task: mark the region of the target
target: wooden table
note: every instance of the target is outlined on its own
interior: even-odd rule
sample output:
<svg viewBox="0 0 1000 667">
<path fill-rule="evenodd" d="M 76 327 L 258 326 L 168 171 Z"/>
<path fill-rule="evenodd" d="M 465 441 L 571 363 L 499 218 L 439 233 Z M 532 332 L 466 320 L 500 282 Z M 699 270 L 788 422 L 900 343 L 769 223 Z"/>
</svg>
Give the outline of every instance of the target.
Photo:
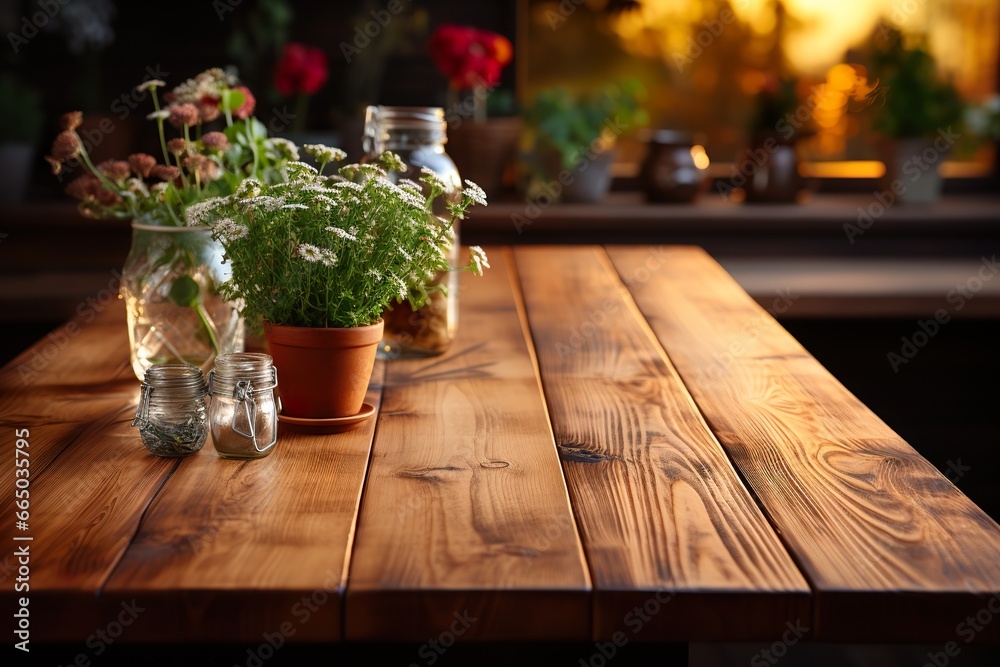
<svg viewBox="0 0 1000 667">
<path fill-rule="evenodd" d="M 9 623 L 19 597 L 29 596 L 31 642 L 82 642 L 119 621 L 119 643 L 234 642 L 256 645 L 266 636 L 296 642 L 419 642 L 449 637 L 465 642 L 665 642 L 771 640 L 798 628 L 806 640 L 862 642 L 965 642 L 962 624 L 979 613 L 975 642 L 1000 642 L 1000 622 L 982 623 L 1000 612 L 1000 527 L 841 385 L 702 251 L 694 247 L 548 247 L 491 248 L 492 269 L 482 278 L 463 275 L 458 341 L 440 358 L 378 362 L 368 396 L 379 414 L 357 431 L 331 436 L 283 432 L 273 455 L 251 463 L 221 460 L 209 442 L 199 454 L 179 460 L 151 457 L 130 425 L 138 397 L 120 302 L 56 331 L 1 370 L 3 474 L 4 603 Z M 16 428 L 29 430 L 30 514 L 28 530 L 17 529 L 14 514 Z M 16 548 L 30 547 L 30 593 L 15 593 Z"/>
</svg>

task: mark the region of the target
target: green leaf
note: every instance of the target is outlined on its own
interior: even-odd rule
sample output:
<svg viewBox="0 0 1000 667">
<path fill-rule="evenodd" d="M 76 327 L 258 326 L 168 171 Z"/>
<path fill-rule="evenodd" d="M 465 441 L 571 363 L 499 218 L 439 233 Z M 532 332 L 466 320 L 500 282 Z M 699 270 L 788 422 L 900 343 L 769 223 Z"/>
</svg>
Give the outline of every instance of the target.
<svg viewBox="0 0 1000 667">
<path fill-rule="evenodd" d="M 245 104 L 247 100 L 245 94 L 238 90 L 232 89 L 227 89 L 222 91 L 219 105 L 219 109 L 223 112 L 227 111 L 232 112 L 238 109 Z"/>
<path fill-rule="evenodd" d="M 198 298 L 200 290 L 198 283 L 190 276 L 184 275 L 176 279 L 171 287 L 169 295 L 170 299 L 179 306 L 192 307 L 198 303 Z"/>
</svg>

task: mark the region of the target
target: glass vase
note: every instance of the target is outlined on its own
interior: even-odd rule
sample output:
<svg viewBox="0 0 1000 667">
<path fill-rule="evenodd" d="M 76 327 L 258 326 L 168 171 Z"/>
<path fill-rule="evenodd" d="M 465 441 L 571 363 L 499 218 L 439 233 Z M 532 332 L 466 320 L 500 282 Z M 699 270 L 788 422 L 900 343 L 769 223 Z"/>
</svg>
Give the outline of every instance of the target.
<svg viewBox="0 0 1000 667">
<path fill-rule="evenodd" d="M 461 201 L 462 180 L 454 163 L 445 150 L 447 127 L 443 109 L 435 107 L 399 107 L 369 106 L 366 114 L 363 144 L 365 154 L 361 161 L 375 161 L 386 149 L 398 154 L 409 168 L 405 174 L 392 174 L 393 179 L 404 178 L 419 182 L 421 167 L 435 171 L 448 186 L 442 197 L 435 201 L 434 215 L 448 217 L 445 203 Z M 437 355 L 447 351 L 456 336 L 458 316 L 458 276 L 456 271 L 439 272 L 428 284 L 431 292 L 426 305 L 414 311 L 407 302 L 393 303 L 383 315 L 384 335 L 377 354 L 381 359 Z M 455 221 L 451 243 L 443 250 L 450 266 L 457 266 L 460 258 L 459 223 Z"/>
<path fill-rule="evenodd" d="M 154 364 L 179 363 L 195 366 L 208 373 L 217 355 L 243 351 L 245 337 L 243 324 L 236 305 L 226 300 L 217 289 L 229 276 L 229 267 L 223 263 L 223 249 L 207 229 L 148 225 L 132 222 L 132 244 L 122 272 L 121 295 L 126 303 L 131 365 L 136 376 L 142 381 L 148 368 Z"/>
</svg>

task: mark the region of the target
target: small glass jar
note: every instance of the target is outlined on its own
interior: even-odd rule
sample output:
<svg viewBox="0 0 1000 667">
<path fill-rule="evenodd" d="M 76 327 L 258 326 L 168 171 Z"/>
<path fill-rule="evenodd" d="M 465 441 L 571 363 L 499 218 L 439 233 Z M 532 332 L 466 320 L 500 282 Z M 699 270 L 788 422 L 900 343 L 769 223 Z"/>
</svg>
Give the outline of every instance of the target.
<svg viewBox="0 0 1000 667">
<path fill-rule="evenodd" d="M 238 459 L 260 458 L 269 455 L 277 441 L 278 413 L 274 392 L 277 385 L 277 372 L 270 355 L 259 353 L 234 353 L 216 357 L 215 367 L 209 374 L 209 393 L 212 397 L 209 415 L 213 440 L 216 451 L 221 458 Z"/>
<path fill-rule="evenodd" d="M 386 149 L 398 154 L 409 168 L 405 174 L 392 174 L 392 178 L 406 178 L 419 182 L 421 168 L 426 167 L 437 173 L 447 185 L 444 195 L 435 201 L 433 214 L 448 218 L 446 204 L 461 202 L 462 182 L 456 166 L 443 147 L 447 141 L 447 125 L 443 109 L 436 107 L 401 107 L 369 106 L 366 114 L 363 144 L 365 154 L 361 161 L 375 161 Z M 431 293 L 425 305 L 416 311 L 412 310 L 407 302 L 395 303 L 382 315 L 385 323 L 383 338 L 378 350 L 379 358 L 417 357 L 441 354 L 449 348 L 456 335 L 458 314 L 458 275 L 456 271 L 440 272 L 429 284 L 445 287 Z M 454 221 L 452 243 L 444 251 L 451 266 L 458 266 L 460 246 L 458 221 Z"/>
<path fill-rule="evenodd" d="M 182 457 L 199 451 L 206 441 L 209 429 L 206 404 L 207 386 L 201 369 L 187 364 L 154 364 L 145 371 L 140 398 L 135 417 L 131 425 L 138 428 L 142 442 L 151 453 L 163 457 Z"/>
</svg>

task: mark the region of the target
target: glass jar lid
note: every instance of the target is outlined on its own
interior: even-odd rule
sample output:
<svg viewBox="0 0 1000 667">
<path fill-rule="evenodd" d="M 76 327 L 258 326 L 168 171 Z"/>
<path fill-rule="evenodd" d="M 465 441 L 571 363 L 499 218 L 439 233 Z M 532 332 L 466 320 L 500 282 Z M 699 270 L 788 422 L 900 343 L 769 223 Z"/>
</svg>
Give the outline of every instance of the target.
<svg viewBox="0 0 1000 667">
<path fill-rule="evenodd" d="M 208 389 L 203 373 L 199 367 L 185 364 L 155 364 L 146 370 L 142 384 L 144 392 L 152 400 L 161 400 L 182 401 L 203 398 L 207 395 Z"/>
</svg>

